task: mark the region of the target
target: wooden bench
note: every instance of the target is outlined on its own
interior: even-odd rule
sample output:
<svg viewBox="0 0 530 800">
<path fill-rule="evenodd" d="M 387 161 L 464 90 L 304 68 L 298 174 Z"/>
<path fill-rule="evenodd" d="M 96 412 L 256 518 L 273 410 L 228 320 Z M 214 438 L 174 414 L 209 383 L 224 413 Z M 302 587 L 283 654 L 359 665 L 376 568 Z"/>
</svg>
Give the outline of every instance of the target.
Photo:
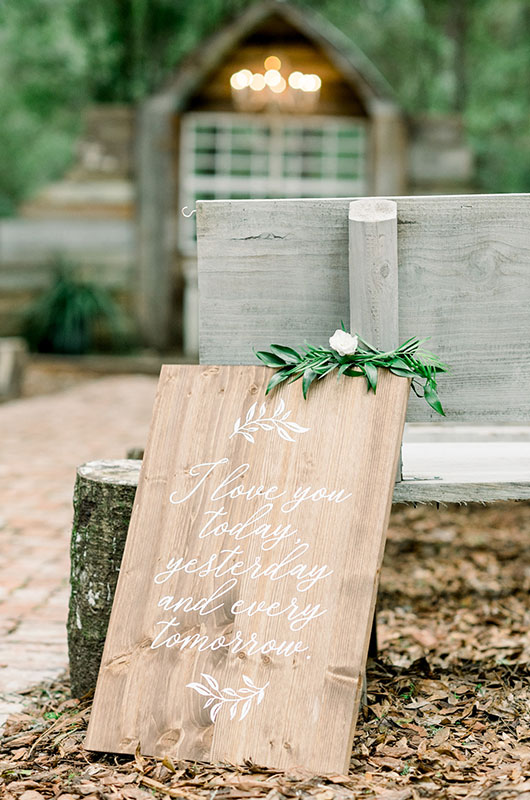
<svg viewBox="0 0 530 800">
<path fill-rule="evenodd" d="M 364 199 L 350 209 L 351 199 L 235 201 L 206 201 L 197 203 L 201 362 L 217 364 L 254 363 L 253 349 L 275 344 L 325 343 L 342 319 L 379 346 L 393 346 L 413 335 L 431 335 L 433 350 L 452 366 L 451 376 L 440 378 L 440 393 L 448 419 L 437 420 L 424 402 L 411 397 L 403 450 L 403 467 L 395 487 L 394 502 L 482 502 L 530 499 L 530 428 L 521 427 L 530 417 L 530 195 L 473 196 L 449 197 L 403 197 L 389 203 Z M 73 692 L 79 696 L 94 686 L 137 481 L 140 461 L 90 463 L 78 470 L 72 552 L 72 589 L 69 624 L 70 657 Z M 87 602 L 93 595 L 102 599 L 96 609 Z M 102 558 L 108 562 L 106 571 L 101 570 Z"/>
<path fill-rule="evenodd" d="M 528 438 L 501 444 L 499 431 L 492 442 L 491 426 L 510 426 L 511 439 L 517 426 L 530 419 L 530 194 L 392 198 L 395 203 L 379 199 L 315 199 L 204 201 L 197 204 L 200 313 L 200 358 L 203 363 L 254 363 L 253 347 L 263 348 L 273 342 L 298 346 L 306 340 L 322 345 L 343 320 L 378 346 L 391 347 L 413 335 L 431 336 L 430 348 L 451 366 L 451 374 L 439 379 L 440 393 L 448 418 L 439 421 L 424 402 L 411 396 L 403 457 L 403 469 L 395 488 L 394 502 L 467 502 L 530 498 L 530 446 Z M 477 439 L 476 425 L 484 430 L 482 442 L 466 442 L 465 436 Z M 413 426 L 422 424 L 421 443 Z"/>
</svg>

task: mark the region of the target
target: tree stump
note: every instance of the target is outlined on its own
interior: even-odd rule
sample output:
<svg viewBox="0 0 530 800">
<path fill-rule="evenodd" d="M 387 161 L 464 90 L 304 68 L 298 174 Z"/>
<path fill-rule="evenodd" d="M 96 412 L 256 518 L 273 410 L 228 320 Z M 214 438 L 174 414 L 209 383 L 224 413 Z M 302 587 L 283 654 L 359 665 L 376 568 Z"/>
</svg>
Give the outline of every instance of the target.
<svg viewBox="0 0 530 800">
<path fill-rule="evenodd" d="M 140 460 L 91 461 L 78 468 L 74 494 L 74 518 L 71 542 L 71 589 L 67 629 L 72 695 L 79 698 L 95 688 L 118 576 L 136 491 L 141 464 Z"/>
</svg>

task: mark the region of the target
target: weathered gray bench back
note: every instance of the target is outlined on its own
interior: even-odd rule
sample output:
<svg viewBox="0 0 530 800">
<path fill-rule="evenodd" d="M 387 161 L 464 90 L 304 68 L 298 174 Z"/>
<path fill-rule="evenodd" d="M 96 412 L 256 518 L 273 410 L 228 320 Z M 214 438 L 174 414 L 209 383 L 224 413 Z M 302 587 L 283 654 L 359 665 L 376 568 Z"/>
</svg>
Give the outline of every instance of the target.
<svg viewBox="0 0 530 800">
<path fill-rule="evenodd" d="M 449 420 L 461 422 L 527 422 L 530 418 L 530 195 L 461 196 L 396 198 L 398 213 L 398 334 L 400 342 L 411 335 L 432 336 L 430 347 L 452 366 L 452 376 L 440 380 L 440 390 Z M 197 203 L 199 270 L 201 361 L 209 363 L 254 363 L 253 347 L 262 348 L 273 342 L 301 345 L 305 339 L 313 343 L 324 343 L 342 320 L 349 324 L 348 209 L 352 198 L 310 200 L 206 201 Z M 408 421 L 427 421 L 433 418 L 425 403 L 412 401 L 409 406 Z"/>
</svg>

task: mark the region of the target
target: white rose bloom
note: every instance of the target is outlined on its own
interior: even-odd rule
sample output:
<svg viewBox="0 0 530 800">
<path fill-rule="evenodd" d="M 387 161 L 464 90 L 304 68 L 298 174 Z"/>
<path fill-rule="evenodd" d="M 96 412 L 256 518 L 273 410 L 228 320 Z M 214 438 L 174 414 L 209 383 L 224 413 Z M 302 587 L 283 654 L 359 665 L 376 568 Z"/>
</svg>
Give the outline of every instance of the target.
<svg viewBox="0 0 530 800">
<path fill-rule="evenodd" d="M 334 350 L 341 356 L 352 355 L 356 352 L 358 345 L 358 337 L 340 329 L 338 329 L 329 340 L 330 347 Z"/>
</svg>

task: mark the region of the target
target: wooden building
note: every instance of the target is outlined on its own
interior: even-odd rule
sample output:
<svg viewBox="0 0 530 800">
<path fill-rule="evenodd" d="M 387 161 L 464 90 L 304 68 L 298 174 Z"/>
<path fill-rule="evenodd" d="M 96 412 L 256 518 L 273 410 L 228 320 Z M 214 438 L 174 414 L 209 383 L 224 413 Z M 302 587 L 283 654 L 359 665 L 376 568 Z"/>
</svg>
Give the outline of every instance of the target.
<svg viewBox="0 0 530 800">
<path fill-rule="evenodd" d="M 51 284 L 54 258 L 59 254 L 81 268 L 83 277 L 109 288 L 131 316 L 143 343 L 162 349 L 183 346 L 190 358 L 198 354 L 198 291 L 194 216 L 184 218 L 182 208 L 193 209 L 198 199 L 287 198 L 456 193 L 472 191 L 473 162 L 459 116 L 405 119 L 388 84 L 355 45 L 322 17 L 280 0 L 258 0 L 177 66 L 164 87 L 143 102 L 139 109 L 113 104 L 87 107 L 77 161 L 63 179 L 44 188 L 20 209 L 19 217 L 0 220 L 0 335 L 19 335 L 25 307 Z M 271 235 L 265 223 L 262 236 Z"/>
<path fill-rule="evenodd" d="M 197 351 L 197 277 L 194 220 L 179 213 L 184 206 L 192 210 L 197 199 L 224 199 L 394 195 L 404 193 L 406 174 L 404 119 L 388 85 L 368 59 L 343 34 L 320 17 L 280 0 L 265 0 L 254 5 L 202 45 L 178 69 L 166 86 L 143 104 L 140 113 L 138 137 L 139 269 L 138 313 L 144 340 L 161 348 L 176 338 L 177 330 L 183 324 L 185 350 L 191 354 Z M 176 314 L 175 296 L 183 293 L 184 320 Z"/>
</svg>

